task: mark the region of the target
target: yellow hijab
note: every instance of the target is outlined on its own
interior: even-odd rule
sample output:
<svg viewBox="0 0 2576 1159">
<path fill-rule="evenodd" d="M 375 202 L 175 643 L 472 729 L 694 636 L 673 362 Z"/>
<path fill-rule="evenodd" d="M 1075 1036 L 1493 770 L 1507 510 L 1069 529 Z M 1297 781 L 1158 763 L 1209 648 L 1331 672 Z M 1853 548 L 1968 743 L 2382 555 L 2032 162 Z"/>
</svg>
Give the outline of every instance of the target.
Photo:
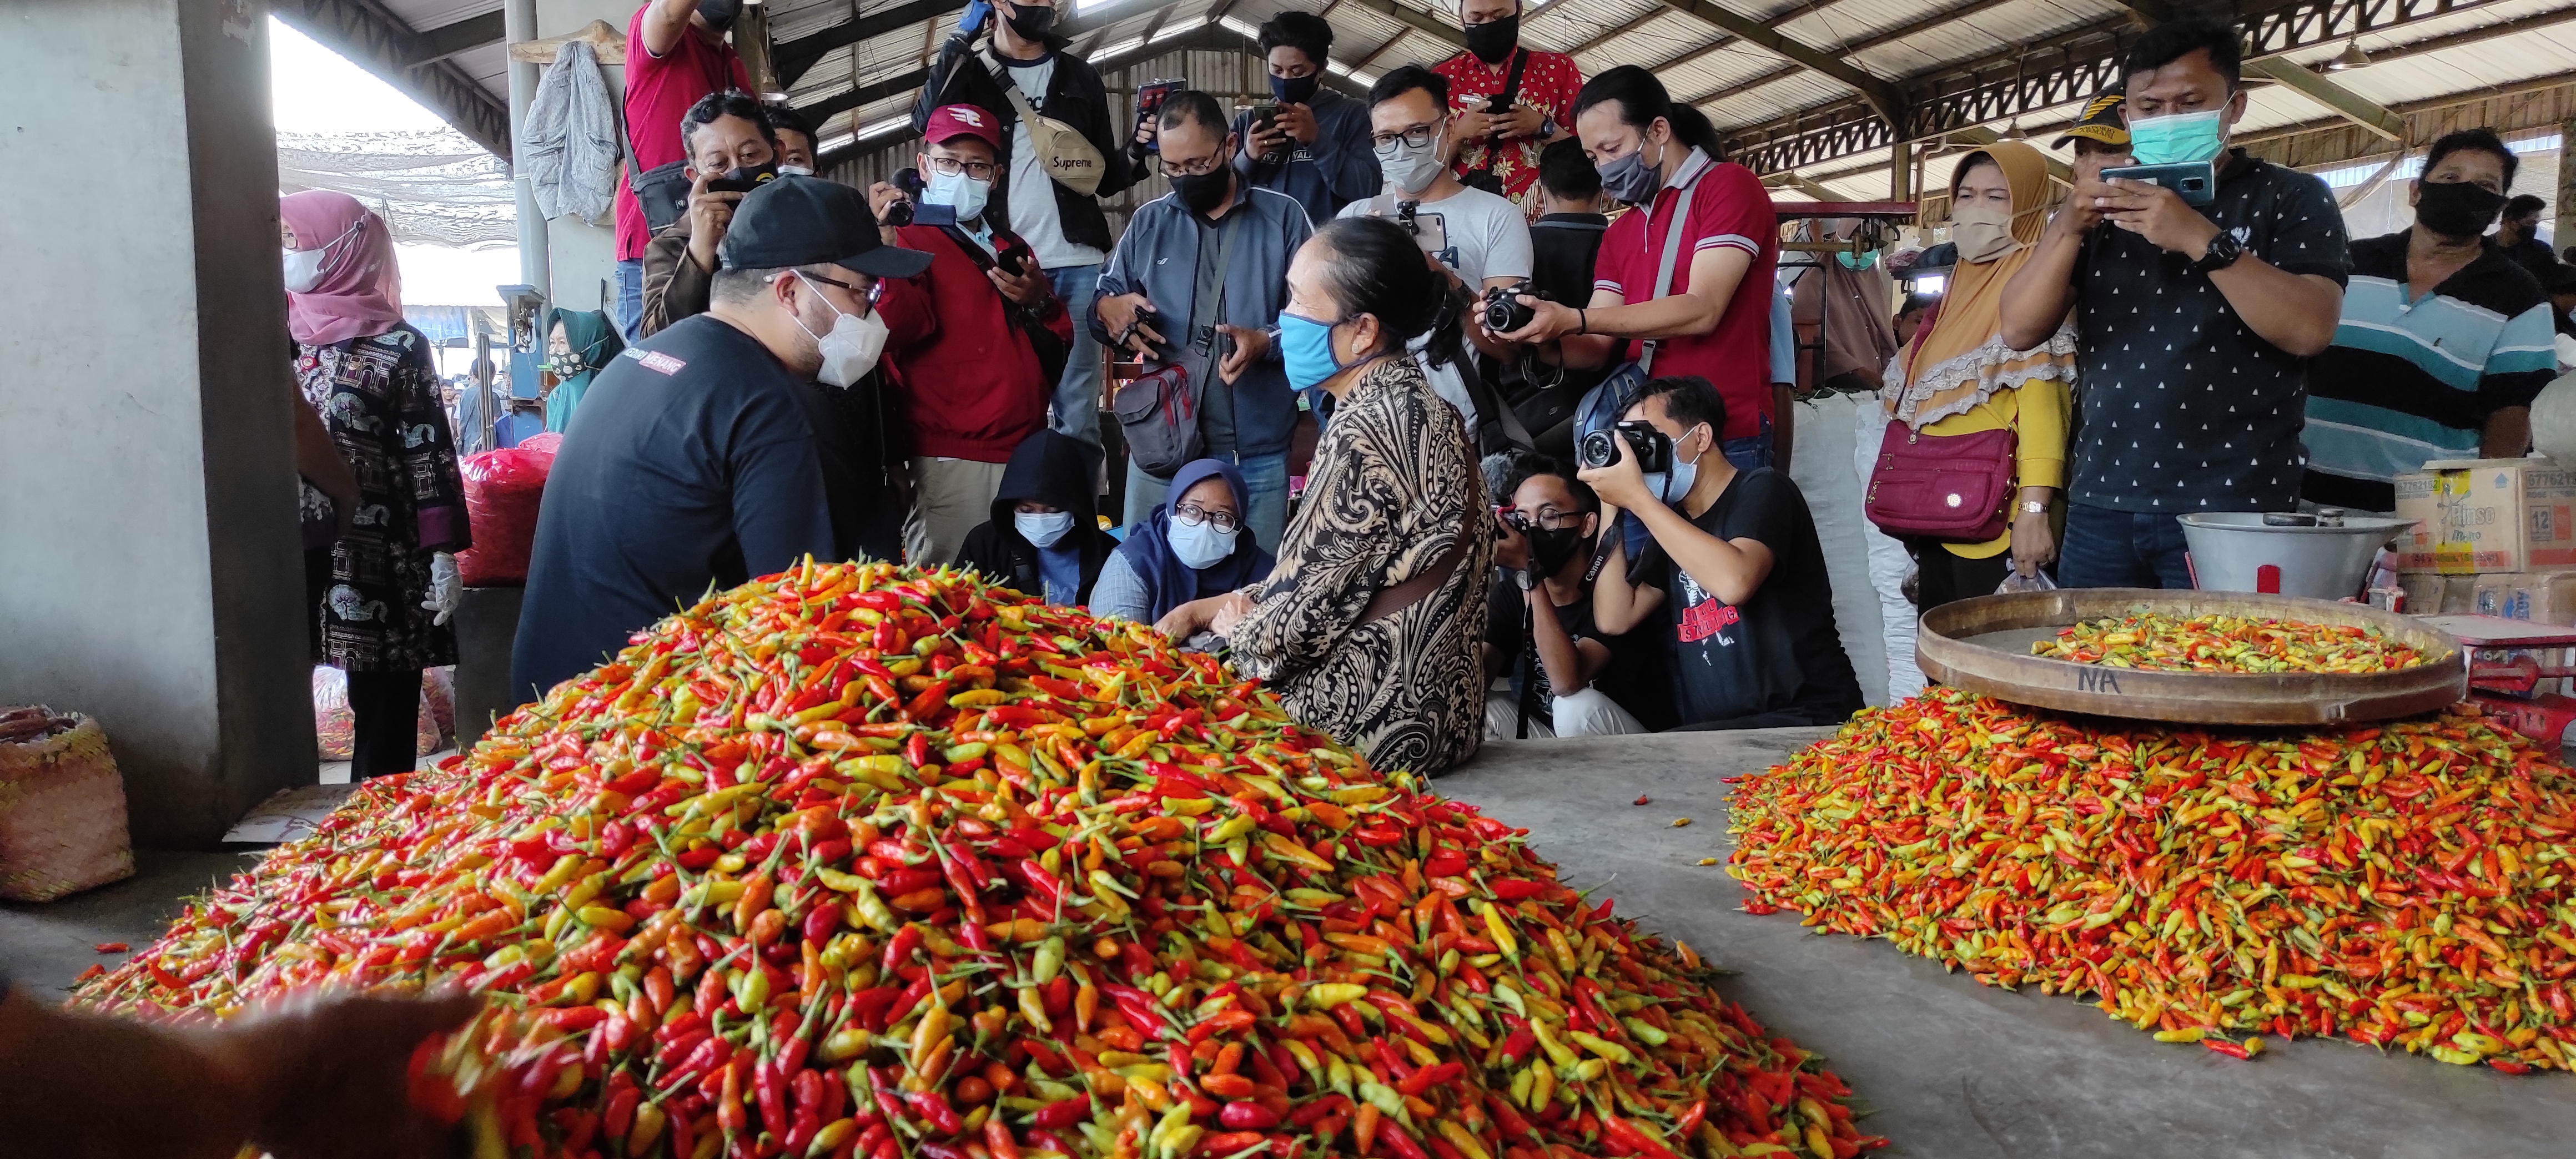
<svg viewBox="0 0 2576 1159">
<path fill-rule="evenodd" d="M 1901 354 L 1902 384 L 1885 403 L 1893 417 L 1917 428 L 1973 408 L 1995 390 L 2013 388 L 2033 378 L 2074 378 L 2072 335 L 2064 325 L 2038 348 L 2012 351 L 2000 338 L 2000 302 L 2005 286 L 2030 258 L 2046 224 L 2050 187 L 2045 157 L 2034 147 L 2018 142 L 1999 142 L 1963 157 L 1955 171 L 1961 177 L 1977 164 L 1990 162 L 2001 168 L 2010 190 L 2011 234 L 2017 246 L 1989 262 L 1957 264 L 1929 330 Z"/>
</svg>

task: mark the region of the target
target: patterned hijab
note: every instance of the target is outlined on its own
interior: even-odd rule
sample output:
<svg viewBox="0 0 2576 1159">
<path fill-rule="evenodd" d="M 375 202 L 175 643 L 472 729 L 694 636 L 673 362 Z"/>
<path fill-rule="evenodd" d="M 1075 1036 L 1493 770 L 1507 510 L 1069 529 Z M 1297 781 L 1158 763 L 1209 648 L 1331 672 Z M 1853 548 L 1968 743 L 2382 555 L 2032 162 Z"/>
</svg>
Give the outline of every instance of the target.
<svg viewBox="0 0 2576 1159">
<path fill-rule="evenodd" d="M 2032 351 L 2014 351 L 2000 337 L 2000 302 L 2005 286 L 2029 259 L 2046 225 L 2050 186 L 2045 157 L 2036 149 L 2020 142 L 1999 142 L 1963 157 L 1955 171 L 1961 177 L 1977 164 L 1992 163 L 2002 170 L 2010 191 L 2011 235 L 2018 245 L 1993 261 L 1958 264 L 1935 315 L 1898 359 L 1902 372 L 1902 390 L 1891 392 L 1886 404 L 1895 418 L 1917 428 L 1974 408 L 1998 388 L 2009 389 L 2035 378 L 2072 379 L 2075 370 L 2071 335 L 2064 325 Z"/>
<path fill-rule="evenodd" d="M 309 293 L 289 293 L 289 329 L 296 342 L 319 346 L 384 334 L 402 323 L 398 267 L 386 222 L 348 195 L 328 190 L 308 190 L 281 197 L 281 217 L 295 235 L 299 251 L 326 247 L 320 279 Z"/>
</svg>

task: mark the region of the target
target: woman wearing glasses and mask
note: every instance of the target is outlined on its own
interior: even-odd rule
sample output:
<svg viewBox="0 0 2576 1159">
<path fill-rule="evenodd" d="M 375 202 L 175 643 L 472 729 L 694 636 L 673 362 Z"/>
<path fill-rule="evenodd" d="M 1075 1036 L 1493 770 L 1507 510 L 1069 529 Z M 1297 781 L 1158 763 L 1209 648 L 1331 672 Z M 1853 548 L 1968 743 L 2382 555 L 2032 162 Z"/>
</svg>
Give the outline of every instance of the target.
<svg viewBox="0 0 2576 1159">
<path fill-rule="evenodd" d="M 1246 530 L 1247 486 L 1236 466 L 1210 457 L 1187 463 L 1174 474 L 1167 504 L 1131 528 L 1122 546 L 1105 561 L 1092 592 L 1090 608 L 1097 615 L 1160 625 L 1174 610 L 1203 596 L 1226 594 L 1268 574 L 1274 560 Z M 1169 627 L 1188 626 L 1175 619 Z"/>
<path fill-rule="evenodd" d="M 1407 343 L 1428 333 L 1428 359 L 1443 363 L 1458 356 L 1460 319 L 1410 235 L 1391 220 L 1349 217 L 1329 224 L 1300 249 L 1288 272 L 1289 305 L 1278 318 L 1288 382 L 1298 390 L 1320 389 L 1338 400 L 1309 474 L 1310 483 L 1268 576 L 1243 591 L 1184 604 L 1157 625 L 1178 638 L 1206 627 L 1224 638 L 1236 670 L 1268 683 L 1293 718 L 1362 752 L 1376 767 L 1437 774 L 1474 754 L 1483 733 L 1484 682 L 1478 647 L 1493 540 L 1480 472 L 1457 415 L 1434 394 Z"/>
</svg>

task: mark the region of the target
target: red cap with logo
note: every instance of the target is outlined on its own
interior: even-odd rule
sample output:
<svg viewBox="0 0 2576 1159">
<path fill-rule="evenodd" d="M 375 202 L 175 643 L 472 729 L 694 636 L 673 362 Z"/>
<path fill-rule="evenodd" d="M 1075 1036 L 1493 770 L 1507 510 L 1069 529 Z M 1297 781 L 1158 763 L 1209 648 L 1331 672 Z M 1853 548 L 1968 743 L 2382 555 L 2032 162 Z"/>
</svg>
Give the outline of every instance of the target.
<svg viewBox="0 0 2576 1159">
<path fill-rule="evenodd" d="M 984 142 L 998 153 L 1002 149 L 997 117 L 981 107 L 969 104 L 950 104 L 933 110 L 927 120 L 924 137 L 926 143 L 937 144 L 961 136 L 971 136 Z"/>
</svg>

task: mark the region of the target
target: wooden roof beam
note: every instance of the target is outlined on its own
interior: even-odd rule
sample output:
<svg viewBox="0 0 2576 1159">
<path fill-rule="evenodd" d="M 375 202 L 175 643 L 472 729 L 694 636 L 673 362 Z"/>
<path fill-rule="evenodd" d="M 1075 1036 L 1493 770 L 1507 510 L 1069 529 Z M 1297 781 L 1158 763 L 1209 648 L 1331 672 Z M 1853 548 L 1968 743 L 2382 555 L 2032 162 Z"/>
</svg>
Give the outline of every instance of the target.
<svg viewBox="0 0 2576 1159">
<path fill-rule="evenodd" d="M 2381 137 L 2393 142 L 2402 142 L 2405 132 L 2404 119 L 2385 107 L 2284 57 L 2273 57 L 2246 63 L 2243 68 L 2247 74 L 2269 78 Z"/>
<path fill-rule="evenodd" d="M 1905 101 L 1901 92 L 1893 85 L 1844 60 L 1836 53 L 1815 48 L 1781 33 L 1762 20 L 1747 17 L 1706 0 L 1660 0 L 1666 7 L 1688 15 L 1856 90 L 1875 113 L 1891 125 L 1902 125 Z"/>
</svg>

